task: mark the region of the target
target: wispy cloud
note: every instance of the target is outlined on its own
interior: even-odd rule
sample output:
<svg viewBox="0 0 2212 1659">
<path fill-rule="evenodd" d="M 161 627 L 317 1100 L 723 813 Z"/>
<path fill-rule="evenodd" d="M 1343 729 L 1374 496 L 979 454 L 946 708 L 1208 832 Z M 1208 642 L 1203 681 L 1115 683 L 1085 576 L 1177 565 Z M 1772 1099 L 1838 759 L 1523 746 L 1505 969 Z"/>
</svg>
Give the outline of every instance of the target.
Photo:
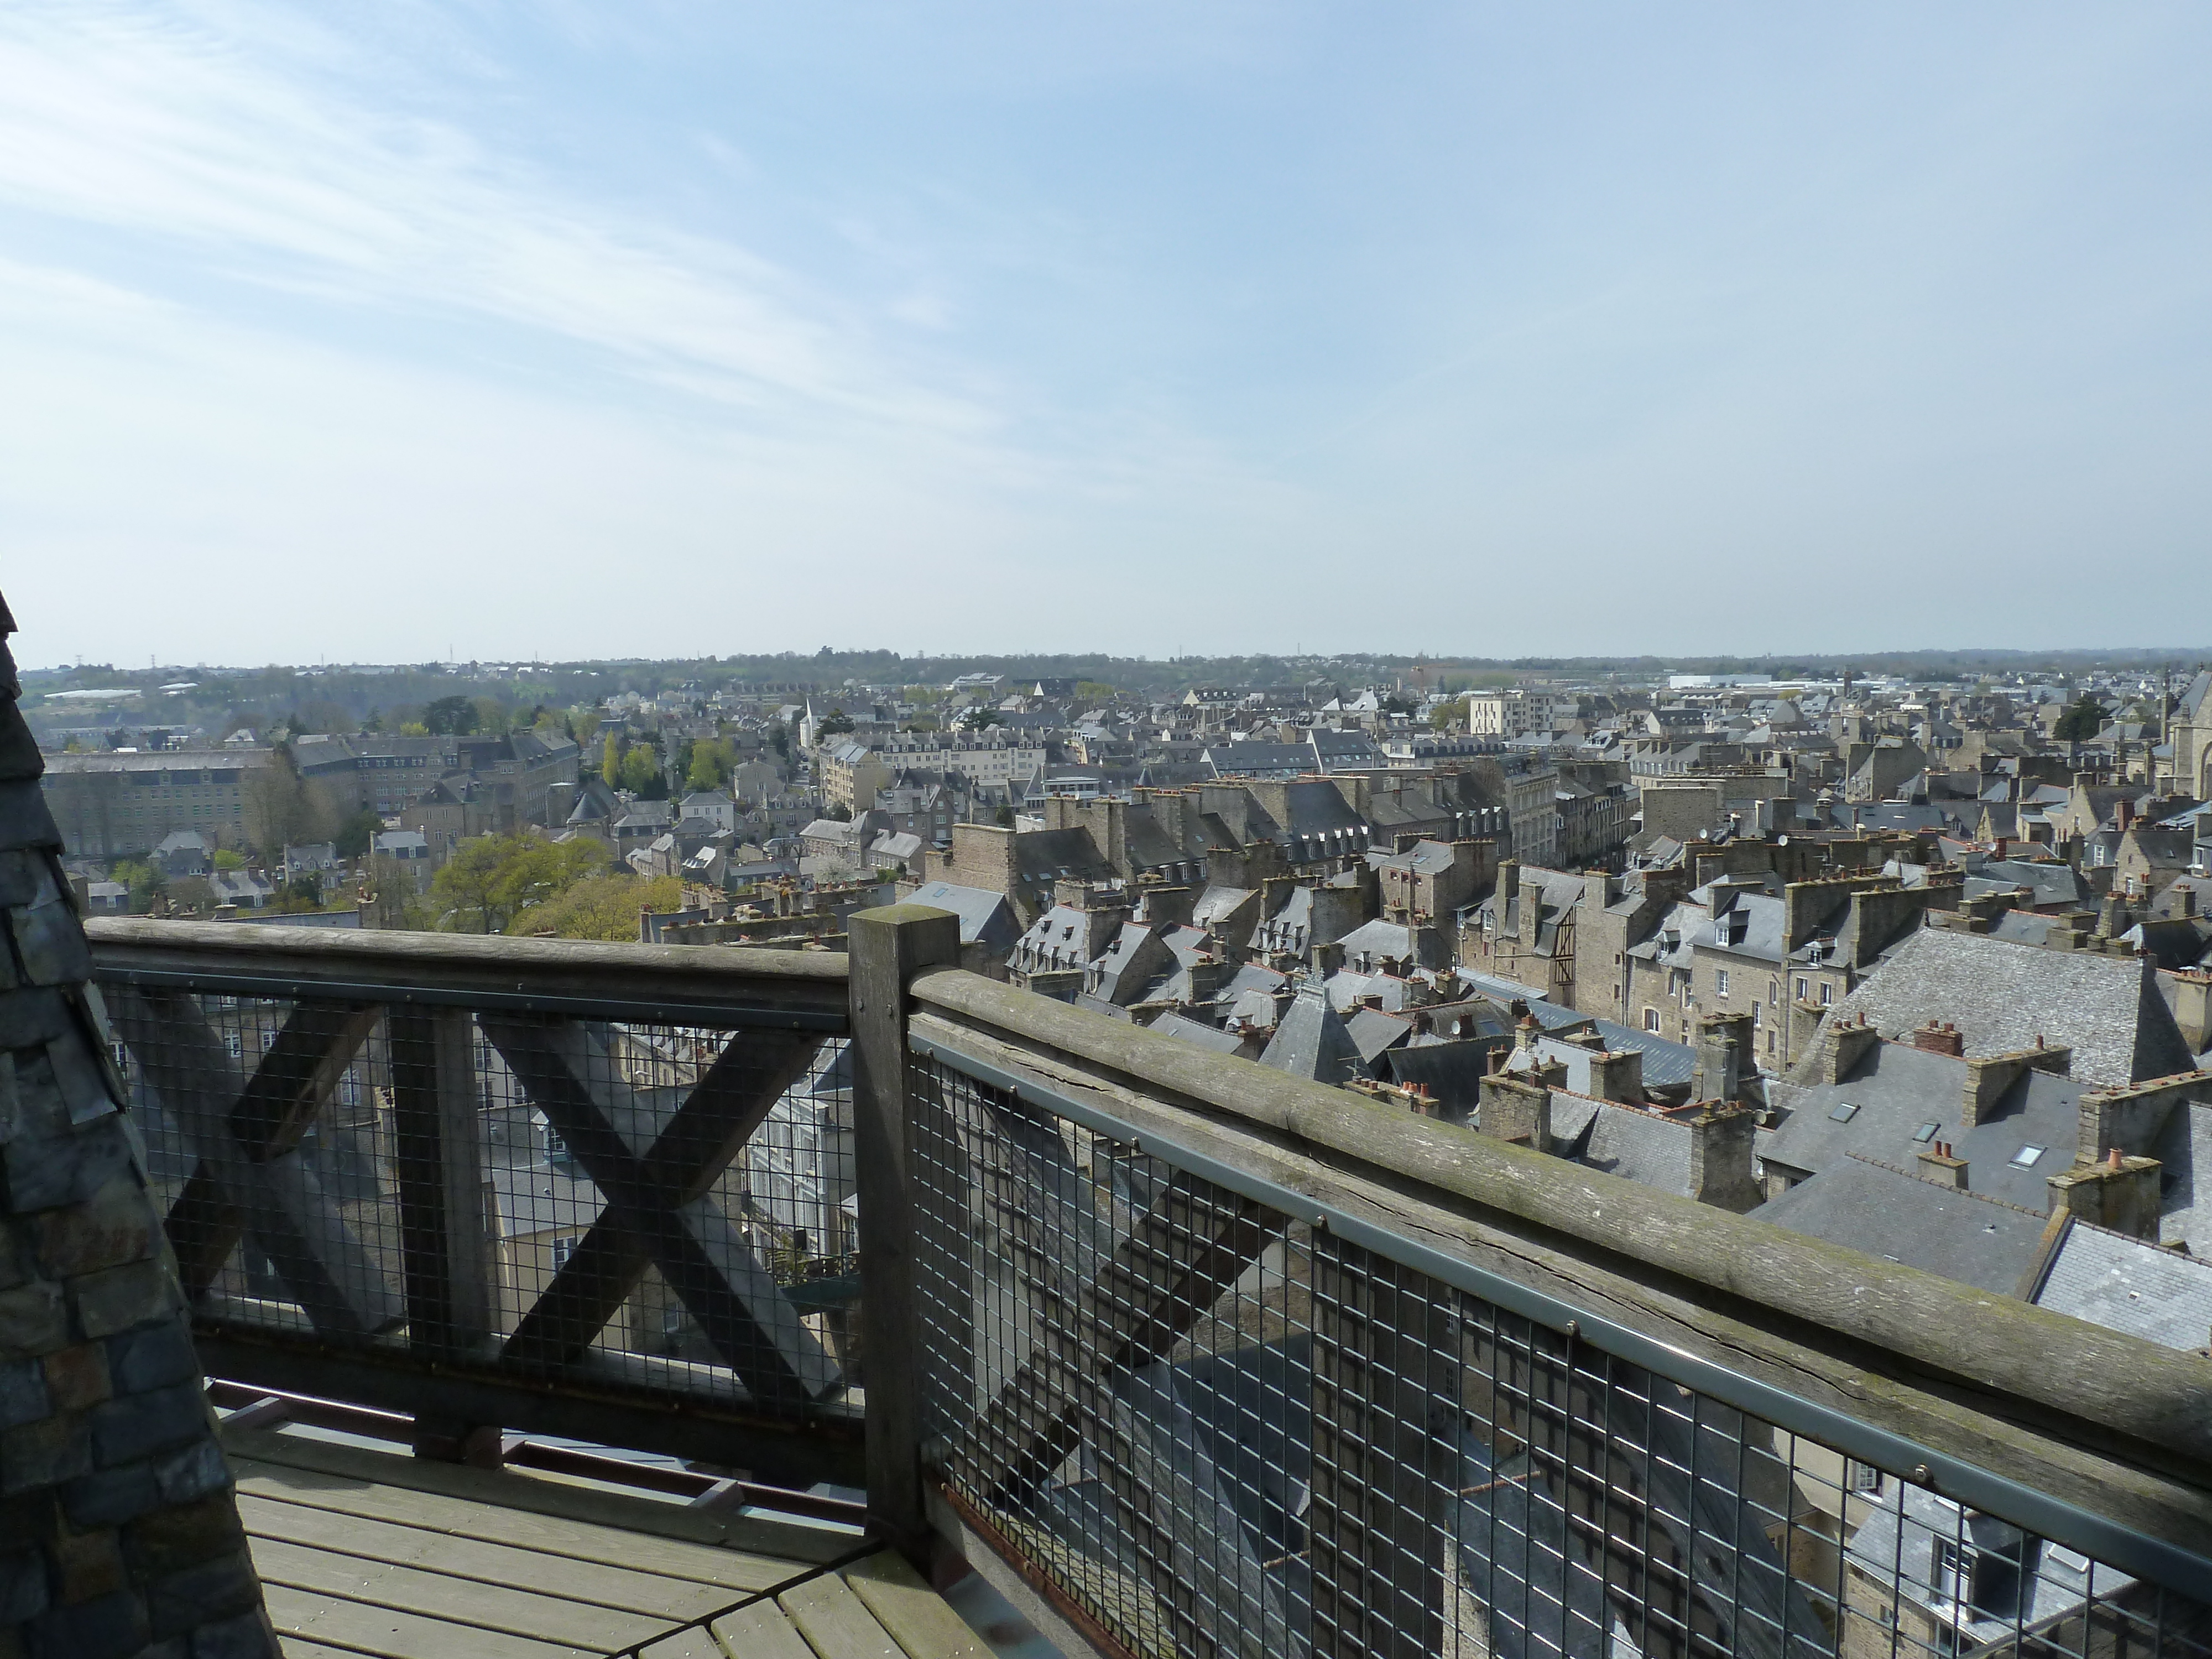
<svg viewBox="0 0 2212 1659">
<path fill-rule="evenodd" d="M 600 351 L 638 374 L 748 409 L 800 408 L 955 434 L 980 435 L 996 423 L 986 404 L 904 374 L 872 337 L 878 319 L 854 313 L 740 245 L 684 233 L 574 198 L 517 157 L 497 154 L 461 127 L 368 92 L 347 42 L 284 17 L 233 8 L 220 30 L 200 17 L 151 6 L 31 5 L 0 10 L 0 204 L 166 243 L 170 254 L 245 285 L 303 291 L 379 309 L 494 319 Z"/>
</svg>

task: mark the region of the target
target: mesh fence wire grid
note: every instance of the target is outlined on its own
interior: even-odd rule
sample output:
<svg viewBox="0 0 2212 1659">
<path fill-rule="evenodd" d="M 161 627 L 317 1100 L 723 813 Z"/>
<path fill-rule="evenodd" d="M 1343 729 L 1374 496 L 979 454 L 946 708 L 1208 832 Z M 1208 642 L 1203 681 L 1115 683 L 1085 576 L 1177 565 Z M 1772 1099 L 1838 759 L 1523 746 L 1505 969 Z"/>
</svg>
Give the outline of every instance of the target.
<svg viewBox="0 0 2212 1659">
<path fill-rule="evenodd" d="M 1634 1656 L 2161 1655 L 2212 1654 L 2212 1609 L 1771 1424 L 1197 1176 L 927 1056 L 915 1056 L 914 1169 L 931 1453 L 951 1491 L 1129 1650 L 1149 1655 Z"/>
<path fill-rule="evenodd" d="M 373 1346 L 543 1378 L 589 1368 L 595 1383 L 799 1412 L 836 1399 L 860 1377 L 851 1077 L 848 1042 L 787 1030 L 583 1021 L 460 1009 L 272 1000 L 109 986 L 118 1054 L 185 1289 L 202 1324 L 270 1338 L 310 1337 L 321 1347 Z"/>
</svg>

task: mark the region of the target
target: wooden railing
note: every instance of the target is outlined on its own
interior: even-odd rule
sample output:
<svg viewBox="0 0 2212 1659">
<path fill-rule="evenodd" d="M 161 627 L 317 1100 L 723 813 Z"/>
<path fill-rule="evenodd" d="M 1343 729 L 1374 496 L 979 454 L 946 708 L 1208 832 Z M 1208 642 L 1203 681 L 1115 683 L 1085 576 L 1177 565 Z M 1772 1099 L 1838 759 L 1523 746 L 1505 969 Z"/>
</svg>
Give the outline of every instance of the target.
<svg viewBox="0 0 2212 1659">
<path fill-rule="evenodd" d="M 1961 1650 L 2125 1628 L 2171 1652 L 2205 1638 L 2198 1601 L 2212 1566 L 2212 1364 L 1078 1011 L 960 970 L 954 918 L 903 905 L 853 917 L 850 955 L 94 921 L 95 962 L 155 1147 L 170 1146 L 171 1224 L 210 1369 L 243 1382 L 418 1413 L 427 1449 L 488 1425 L 678 1453 L 770 1483 L 865 1485 L 872 1523 L 920 1557 L 960 1535 L 998 1551 L 1087 1639 L 1105 1650 L 1344 1653 L 1603 1650 L 1617 1623 L 1643 1653 L 1869 1650 L 1868 1640 Z M 555 1136 L 568 1245 L 518 1268 L 514 1131 L 527 1119 Z M 2097 1561 L 2074 1602 L 1996 1588 L 1942 1597 L 1932 1577 L 2008 1560 L 2034 1585 Z M 353 1189 L 335 1146 L 350 1110 L 369 1150 Z M 830 1222 L 858 1212 L 857 1285 Z M 783 1146 L 798 1100 L 822 1139 Z M 1558 1608 L 1509 1617 L 1507 1589 Z"/>
</svg>

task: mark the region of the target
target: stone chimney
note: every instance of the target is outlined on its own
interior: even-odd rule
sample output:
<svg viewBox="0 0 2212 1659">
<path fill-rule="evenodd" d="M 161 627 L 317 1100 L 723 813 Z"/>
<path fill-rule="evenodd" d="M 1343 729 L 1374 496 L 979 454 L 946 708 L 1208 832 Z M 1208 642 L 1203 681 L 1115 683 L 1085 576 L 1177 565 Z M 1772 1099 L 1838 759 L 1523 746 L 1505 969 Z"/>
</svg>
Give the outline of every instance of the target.
<svg viewBox="0 0 2212 1659">
<path fill-rule="evenodd" d="M 43 759 L 15 705 L 21 690 L 6 640 L 15 624 L 0 599 L 0 898 L 14 945 L 0 945 L 0 1138 L 6 1140 L 0 1202 L 0 1652 L 46 1654 L 202 1653 L 277 1659 L 175 1276 L 137 1134 L 124 1115 L 129 1096 L 111 1060 L 112 1032 L 89 980 L 90 953 L 59 862 L 64 846 L 40 791 Z"/>
<path fill-rule="evenodd" d="M 1855 1024 L 1836 1019 L 1830 1025 L 1822 1046 L 1819 1080 L 1831 1085 L 1846 1081 L 1863 1057 L 1878 1045 L 1881 1033 L 1861 1014 Z"/>
<path fill-rule="evenodd" d="M 1521 884 L 1516 918 L 1519 943 L 1526 949 L 1534 949 L 1538 943 L 1543 908 L 1544 887 L 1540 880 Z"/>
<path fill-rule="evenodd" d="M 1498 1072 L 1483 1078 L 1480 1083 L 1478 1127 L 1482 1134 L 1549 1152 L 1551 1134 L 1551 1094 L 1547 1087 Z"/>
<path fill-rule="evenodd" d="M 1516 898 L 1519 889 L 1520 863 L 1517 859 L 1508 859 L 1500 862 L 1498 867 L 1496 894 L 1501 903 Z M 1499 920 L 1503 922 L 1502 910 Z"/>
<path fill-rule="evenodd" d="M 1698 1101 L 1738 1102 L 1743 1098 L 1745 1085 L 1755 1067 L 1749 1059 L 1752 1045 L 1752 1021 L 1749 1013 L 1701 1015 L 1697 1024 L 1696 1069 L 1692 1097 Z"/>
<path fill-rule="evenodd" d="M 1961 1190 L 1968 1189 L 1968 1162 L 1954 1155 L 1952 1142 L 1937 1141 L 1922 1149 L 1917 1156 L 1920 1177 L 1939 1185 Z"/>
<path fill-rule="evenodd" d="M 1766 1196 L 1754 1175 L 1753 1149 L 1759 1115 L 1753 1108 L 1723 1103 L 1699 1111 L 1682 1121 L 1692 1136 L 1689 1195 L 1698 1201 L 1741 1213 L 1755 1207 Z"/>
<path fill-rule="evenodd" d="M 1596 1098 L 1633 1105 L 1644 1105 L 1645 1098 L 1643 1080 L 1643 1053 L 1638 1050 L 1595 1051 L 1589 1056 L 1589 1093 Z"/>
<path fill-rule="evenodd" d="M 2116 802 L 2114 807 L 2114 821 L 2116 829 L 2124 833 L 2131 827 L 2135 817 L 2135 803 L 2130 799 L 2124 798 Z"/>
<path fill-rule="evenodd" d="M 2138 1238 L 2155 1241 L 2158 1233 L 2160 1164 L 2155 1158 L 2126 1156 L 2115 1146 L 2101 1163 L 2078 1164 L 2069 1170 L 2047 1178 L 2052 1213 L 2068 1212 L 2081 1219 Z"/>
<path fill-rule="evenodd" d="M 1956 1057 L 1964 1056 L 1964 1037 L 1953 1024 L 1938 1023 L 1931 1018 L 1925 1026 L 1914 1030 L 1911 1040 L 1913 1047 L 1923 1051 Z"/>
</svg>

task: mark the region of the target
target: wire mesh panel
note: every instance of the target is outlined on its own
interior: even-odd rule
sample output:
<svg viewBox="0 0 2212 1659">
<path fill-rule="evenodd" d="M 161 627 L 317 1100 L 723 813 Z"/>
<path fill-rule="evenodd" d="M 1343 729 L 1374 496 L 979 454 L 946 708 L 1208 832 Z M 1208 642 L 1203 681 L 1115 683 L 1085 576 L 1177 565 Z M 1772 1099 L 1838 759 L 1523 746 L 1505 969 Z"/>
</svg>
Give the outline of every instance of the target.
<svg viewBox="0 0 2212 1659">
<path fill-rule="evenodd" d="M 982 1082 L 944 1059 L 915 1055 L 914 1160 L 931 1451 L 953 1497 L 1122 1646 L 1139 1655 L 1442 1656 L 1797 1659 L 2010 1653 L 2106 1656 L 2212 1655 L 2212 1613 L 2175 1588 L 2131 1577 L 1998 1517 L 1960 1507 L 1903 1470 L 1866 1465 L 1607 1352 L 1580 1331 L 1539 1323 L 1336 1234 L 1315 1211 L 1226 1189 L 1146 1150 L 1133 1130 L 1116 1137 Z"/>
<path fill-rule="evenodd" d="M 356 1347 L 531 1382 L 587 1376 L 594 1387 L 731 1402 L 771 1413 L 805 1412 L 842 1398 L 858 1374 L 851 1078 L 845 1040 L 793 1030 L 563 1018 L 460 1007 L 258 999 L 118 984 L 109 991 L 125 1071 L 185 1289 L 203 1326 L 275 1341 L 307 1338 L 317 1352 Z"/>
</svg>

